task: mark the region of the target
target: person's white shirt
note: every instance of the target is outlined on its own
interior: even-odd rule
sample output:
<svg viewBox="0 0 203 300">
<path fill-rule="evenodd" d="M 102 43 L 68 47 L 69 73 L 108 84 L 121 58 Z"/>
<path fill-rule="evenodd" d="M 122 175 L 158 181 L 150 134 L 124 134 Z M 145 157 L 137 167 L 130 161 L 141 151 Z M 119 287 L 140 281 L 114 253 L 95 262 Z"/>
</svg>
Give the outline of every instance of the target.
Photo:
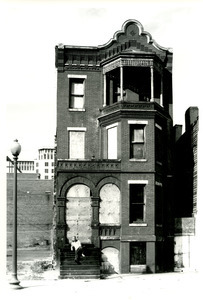
<svg viewBox="0 0 203 300">
<path fill-rule="evenodd" d="M 72 241 L 71 245 L 71 249 L 72 251 L 74 247 L 75 249 L 75 251 L 79 248 L 81 247 L 81 243 L 78 239 L 77 241 Z"/>
</svg>

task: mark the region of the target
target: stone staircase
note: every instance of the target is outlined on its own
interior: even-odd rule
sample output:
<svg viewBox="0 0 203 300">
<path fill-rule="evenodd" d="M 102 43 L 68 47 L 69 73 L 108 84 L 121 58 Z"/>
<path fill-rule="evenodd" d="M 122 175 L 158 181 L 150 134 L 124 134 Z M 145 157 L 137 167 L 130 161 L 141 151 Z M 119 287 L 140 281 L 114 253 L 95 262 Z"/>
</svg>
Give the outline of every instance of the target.
<svg viewBox="0 0 203 300">
<path fill-rule="evenodd" d="M 60 251 L 60 279 L 65 279 L 69 278 L 74 279 L 91 279 L 100 278 L 100 249 L 93 247 L 95 246 L 91 244 L 87 244 L 83 246 L 85 257 L 81 257 L 81 264 L 77 264 L 74 260 L 75 254 L 74 256 L 74 251 L 71 251 L 69 245 Z"/>
</svg>

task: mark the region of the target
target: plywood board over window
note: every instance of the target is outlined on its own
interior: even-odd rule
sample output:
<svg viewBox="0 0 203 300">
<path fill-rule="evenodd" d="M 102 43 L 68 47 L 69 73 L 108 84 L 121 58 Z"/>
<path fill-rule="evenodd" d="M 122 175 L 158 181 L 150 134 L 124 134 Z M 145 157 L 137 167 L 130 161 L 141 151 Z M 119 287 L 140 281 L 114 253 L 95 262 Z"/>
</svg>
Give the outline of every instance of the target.
<svg viewBox="0 0 203 300">
<path fill-rule="evenodd" d="M 101 224 L 120 224 L 120 191 L 118 187 L 114 184 L 106 184 L 101 188 L 100 192 L 100 196 L 101 200 L 100 205 L 100 210 L 99 219 Z"/>
<path fill-rule="evenodd" d="M 68 158 L 71 159 L 84 159 L 85 157 L 85 134 L 86 128 L 80 127 L 69 127 L 67 128 L 68 132 Z"/>
</svg>

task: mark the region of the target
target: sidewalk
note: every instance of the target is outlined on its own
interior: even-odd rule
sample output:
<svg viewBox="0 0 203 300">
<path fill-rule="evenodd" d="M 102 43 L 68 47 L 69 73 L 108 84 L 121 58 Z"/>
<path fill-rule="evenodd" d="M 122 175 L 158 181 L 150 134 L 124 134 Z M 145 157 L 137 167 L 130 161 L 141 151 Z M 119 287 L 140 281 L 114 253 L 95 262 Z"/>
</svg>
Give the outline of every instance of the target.
<svg viewBox="0 0 203 300">
<path fill-rule="evenodd" d="M 40 299 L 49 297 L 49 299 L 55 299 L 61 296 L 66 299 L 79 299 L 114 300 L 119 299 L 128 300 L 139 299 L 143 300 L 153 298 L 151 299 L 173 300 L 192 299 L 198 300 L 202 298 L 202 291 L 200 291 L 202 283 L 202 279 L 199 273 L 193 272 L 188 272 L 184 273 L 175 273 L 153 274 L 145 275 L 127 274 L 113 275 L 108 277 L 107 279 L 83 280 L 65 279 L 61 280 L 57 279 L 37 280 L 32 280 L 22 281 L 20 284 L 23 289 L 13 290 L 8 283 L 4 285 L 4 295 L 10 299 L 14 299 L 27 300 L 39 298 Z"/>
</svg>

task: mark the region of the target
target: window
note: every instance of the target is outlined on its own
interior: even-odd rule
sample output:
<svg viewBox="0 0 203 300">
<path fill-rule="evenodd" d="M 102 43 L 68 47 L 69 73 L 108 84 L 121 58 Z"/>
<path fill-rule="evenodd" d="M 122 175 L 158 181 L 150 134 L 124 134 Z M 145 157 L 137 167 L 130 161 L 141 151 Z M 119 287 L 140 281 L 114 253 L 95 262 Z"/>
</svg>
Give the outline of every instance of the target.
<svg viewBox="0 0 203 300">
<path fill-rule="evenodd" d="M 71 128 L 72 127 L 68 128 L 68 158 L 71 159 L 84 159 L 85 157 L 85 134 L 86 128 L 81 127 Z"/>
<path fill-rule="evenodd" d="M 119 124 L 114 124 L 107 127 L 106 126 L 107 132 L 107 158 L 110 159 L 117 159 L 117 125 Z"/>
<path fill-rule="evenodd" d="M 163 196 L 162 183 L 156 182 L 155 189 L 155 216 L 156 224 L 161 225 L 163 224 Z"/>
<path fill-rule="evenodd" d="M 145 217 L 145 195 L 144 191 L 145 189 L 145 185 L 143 184 L 131 184 L 129 185 L 130 201 L 130 223 L 141 222 L 143 222 Z"/>
<path fill-rule="evenodd" d="M 144 242 L 132 242 L 130 245 L 130 264 L 133 265 L 145 265 L 146 263 L 146 243 Z"/>
<path fill-rule="evenodd" d="M 45 169 L 45 173 L 48 173 L 48 169 Z"/>
<path fill-rule="evenodd" d="M 49 177 L 47 176 L 45 176 L 45 179 L 49 179 Z"/>
<path fill-rule="evenodd" d="M 70 78 L 70 95 L 69 108 L 78 109 L 83 109 L 84 107 L 84 78 Z"/>
<path fill-rule="evenodd" d="M 45 166 L 48 166 L 50 164 L 47 162 L 45 162 Z"/>
<path fill-rule="evenodd" d="M 157 124 L 155 124 L 155 154 L 156 162 L 162 163 L 163 161 L 163 152 L 164 154 L 163 148 L 164 144 L 163 133 L 162 127 Z"/>
<path fill-rule="evenodd" d="M 130 158 L 138 159 L 142 159 L 145 158 L 145 125 L 141 124 L 131 124 L 130 127 Z"/>
</svg>

